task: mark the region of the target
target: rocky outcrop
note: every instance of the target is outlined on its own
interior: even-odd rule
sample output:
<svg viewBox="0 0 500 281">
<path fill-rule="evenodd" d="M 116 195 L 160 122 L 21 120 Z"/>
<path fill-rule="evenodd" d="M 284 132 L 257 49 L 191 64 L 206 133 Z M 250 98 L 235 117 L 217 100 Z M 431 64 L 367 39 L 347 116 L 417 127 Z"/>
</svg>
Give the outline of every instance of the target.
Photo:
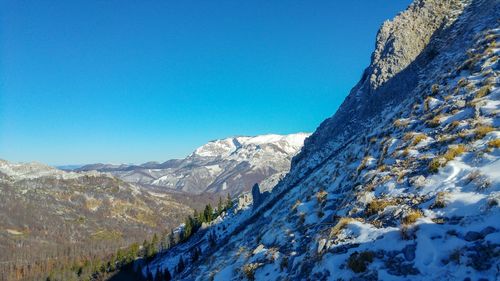
<svg viewBox="0 0 500 281">
<path fill-rule="evenodd" d="M 256 209 L 258 208 L 267 197 L 269 194 L 269 192 L 263 192 L 262 194 L 259 186 L 256 182 L 256 184 L 254 184 L 251 191 L 253 203 L 253 208 Z"/>
<path fill-rule="evenodd" d="M 292 170 L 297 169 L 299 174 L 304 173 L 328 157 L 336 148 L 333 142 L 338 143 L 339 139 L 348 140 L 367 130 L 371 120 L 385 110 L 389 111 L 421 86 L 420 82 L 423 77 L 432 76 L 443 71 L 443 67 L 450 68 L 458 60 L 465 60 L 467 49 L 477 32 L 476 25 L 492 25 L 496 24 L 490 15 L 498 9 L 497 2 L 490 0 L 477 0 L 473 1 L 465 0 L 419 0 L 413 2 L 408 8 L 393 19 L 384 23 L 377 34 L 376 48 L 372 55 L 371 62 L 364 72 L 361 79 L 352 89 L 337 112 L 331 117 L 322 122 L 316 131 L 305 141 L 303 149 L 292 161 Z M 303 158 L 308 160 L 299 164 Z"/>
<path fill-rule="evenodd" d="M 462 9 L 464 4 L 463 0 L 419 0 L 413 2 L 408 9 L 401 13 L 392 20 L 384 22 L 377 35 L 375 51 L 373 52 L 370 66 L 365 71 L 361 84 L 367 83 L 364 87 L 373 91 L 408 66 L 424 49 L 429 43 L 433 35 L 440 30 L 452 24 L 457 15 Z"/>
</svg>

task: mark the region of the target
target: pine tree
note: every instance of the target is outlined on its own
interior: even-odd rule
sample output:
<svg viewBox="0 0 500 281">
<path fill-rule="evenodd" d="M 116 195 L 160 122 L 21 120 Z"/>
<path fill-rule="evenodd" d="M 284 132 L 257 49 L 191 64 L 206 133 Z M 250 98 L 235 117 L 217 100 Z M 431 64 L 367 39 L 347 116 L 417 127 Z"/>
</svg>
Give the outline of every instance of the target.
<svg viewBox="0 0 500 281">
<path fill-rule="evenodd" d="M 232 199 L 230 195 L 230 193 L 227 194 L 226 205 L 226 210 L 230 209 L 231 207 L 232 209 L 233 204 Z"/>
<path fill-rule="evenodd" d="M 191 257 L 193 262 L 197 261 L 198 260 L 200 255 L 200 251 L 198 247 L 195 247 L 193 250 Z"/>
<path fill-rule="evenodd" d="M 213 217 L 213 209 L 211 205 L 212 204 L 208 204 L 208 206 L 207 204 L 204 210 L 204 217 L 206 222 L 208 222 L 212 221 Z"/>
<path fill-rule="evenodd" d="M 142 244 L 142 253 L 143 257 L 147 258 L 148 257 L 148 253 L 149 243 L 147 240 L 144 240 Z"/>
<path fill-rule="evenodd" d="M 177 273 L 181 273 L 185 268 L 185 264 L 183 259 L 182 256 L 180 256 L 178 264 L 176 268 Z"/>
<path fill-rule="evenodd" d="M 155 281 L 163 281 L 164 279 L 163 273 L 161 271 L 159 267 L 158 266 L 155 276 Z"/>
<path fill-rule="evenodd" d="M 169 281 L 173 278 L 172 277 L 168 269 L 169 268 L 165 268 L 164 273 L 163 271 L 163 275 L 164 281 Z"/>
<path fill-rule="evenodd" d="M 195 220 L 200 223 L 202 222 L 203 214 L 202 212 L 197 212 L 199 211 L 195 210 L 194 215 L 193 215 Z"/>
<path fill-rule="evenodd" d="M 164 232 L 163 230 L 161 239 L 160 243 L 160 247 L 159 250 L 162 251 L 167 250 L 169 248 L 168 241 L 168 234 L 165 230 Z"/>
<path fill-rule="evenodd" d="M 176 240 L 175 234 L 173 230 L 171 230 L 170 237 L 169 236 L 170 240 L 169 246 L 170 248 L 174 246 L 175 246 L 177 241 Z"/>
<path fill-rule="evenodd" d="M 159 242 L 158 235 L 155 233 L 153 236 L 151 243 L 151 250 L 152 256 L 156 254 L 157 252 Z"/>
<path fill-rule="evenodd" d="M 154 281 L 154 279 L 152 273 L 149 268 L 149 267 L 148 265 L 147 272 L 147 280 L 150 281 Z"/>
<path fill-rule="evenodd" d="M 214 232 L 209 232 L 208 236 L 208 240 L 209 244 L 211 247 L 215 247 L 216 245 L 216 236 Z"/>
<path fill-rule="evenodd" d="M 129 263 L 135 260 L 140 254 L 140 247 L 138 243 L 132 243 L 128 248 L 128 250 L 126 254 L 126 263 Z"/>
<path fill-rule="evenodd" d="M 221 214 L 224 210 L 223 202 L 222 201 L 222 197 L 219 196 L 219 200 L 217 210 L 218 214 Z"/>
<path fill-rule="evenodd" d="M 144 240 L 143 245 L 143 255 L 146 259 L 150 259 L 151 258 L 157 253 L 158 237 L 155 232 L 151 241 Z"/>
<path fill-rule="evenodd" d="M 186 240 L 192 235 L 193 231 L 193 220 L 191 216 L 190 215 L 187 219 L 186 217 L 185 223 L 182 240 L 184 241 Z"/>
</svg>

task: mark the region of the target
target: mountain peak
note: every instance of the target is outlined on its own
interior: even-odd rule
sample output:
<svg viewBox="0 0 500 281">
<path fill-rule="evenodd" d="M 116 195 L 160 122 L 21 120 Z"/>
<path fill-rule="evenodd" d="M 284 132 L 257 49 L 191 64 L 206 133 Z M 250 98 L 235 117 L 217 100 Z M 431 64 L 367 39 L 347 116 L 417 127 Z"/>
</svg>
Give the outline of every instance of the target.
<svg viewBox="0 0 500 281">
<path fill-rule="evenodd" d="M 228 157 L 237 150 L 243 148 L 247 148 L 253 146 L 273 144 L 278 145 L 285 149 L 289 153 L 296 153 L 302 146 L 305 139 L 311 134 L 305 133 L 297 133 L 286 135 L 270 134 L 254 136 L 239 136 L 222 139 L 211 141 L 195 150 L 190 156 L 191 157 L 197 156 L 202 157 L 222 157 L 220 158 Z"/>
</svg>

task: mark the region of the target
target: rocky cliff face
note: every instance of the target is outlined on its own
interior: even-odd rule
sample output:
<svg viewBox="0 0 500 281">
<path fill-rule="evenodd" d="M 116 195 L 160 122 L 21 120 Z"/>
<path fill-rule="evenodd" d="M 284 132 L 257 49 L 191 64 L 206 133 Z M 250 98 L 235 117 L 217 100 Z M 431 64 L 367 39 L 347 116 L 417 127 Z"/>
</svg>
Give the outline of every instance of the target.
<svg viewBox="0 0 500 281">
<path fill-rule="evenodd" d="M 300 155 L 294 161 L 298 162 L 302 157 L 322 159 L 332 150 L 331 143 L 336 142 L 340 139 L 348 140 L 354 134 L 365 129 L 370 124 L 369 120 L 385 109 L 395 105 L 412 94 L 416 87 L 422 85 L 420 76 L 435 72 L 436 65 L 429 64 L 440 53 L 446 53 L 451 56 L 439 62 L 439 67 L 452 64 L 460 56 L 464 56 L 472 38 L 475 33 L 473 25 L 468 25 L 463 21 L 456 22 L 466 7 L 473 8 L 467 5 L 470 1 L 457 0 L 437 1 L 415 1 L 404 11 L 390 21 L 386 21 L 379 30 L 370 65 L 366 68 L 361 79 L 353 88 L 335 115 L 323 122 L 310 138 L 305 142 L 305 146 Z M 471 6 L 477 5 L 488 6 L 485 10 L 476 9 L 469 20 L 480 23 L 490 17 L 483 18 L 481 15 L 488 12 L 488 9 L 494 9 L 494 3 L 475 3 Z"/>
<path fill-rule="evenodd" d="M 373 53 L 371 63 L 364 73 L 365 76 L 360 83 L 366 89 L 374 91 L 408 66 L 417 58 L 430 42 L 432 37 L 438 32 L 447 28 L 453 23 L 462 9 L 465 3 L 459 0 L 436 1 L 420 0 L 412 3 L 407 10 L 403 12 L 391 21 L 386 21 L 382 26 L 377 34 L 375 50 Z"/>
<path fill-rule="evenodd" d="M 372 62 L 335 115 L 324 121 L 313 135 L 307 139 L 301 153 L 295 158 L 290 172 L 257 207 L 230 211 L 213 222 L 208 235 L 201 234 L 151 262 L 143 271 L 167 268 L 173 273 L 181 255 L 189 264 L 186 270 L 175 273 L 175 278 L 182 280 L 471 280 L 495 280 L 499 279 L 500 235 L 499 210 L 500 195 L 500 90 L 499 86 L 500 2 L 495 0 L 447 1 L 418 0 L 391 22 L 385 23 L 378 35 Z M 201 248 L 202 258 L 195 261 L 189 258 L 193 247 Z M 215 246 L 208 242 L 207 236 L 216 238 Z"/>
</svg>

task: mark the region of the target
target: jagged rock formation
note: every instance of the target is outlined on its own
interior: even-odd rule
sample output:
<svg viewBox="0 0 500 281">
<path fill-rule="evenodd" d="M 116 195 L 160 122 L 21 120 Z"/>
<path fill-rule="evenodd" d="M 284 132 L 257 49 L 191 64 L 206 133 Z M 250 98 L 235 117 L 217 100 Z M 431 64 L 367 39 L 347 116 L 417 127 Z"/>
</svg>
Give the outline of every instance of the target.
<svg viewBox="0 0 500 281">
<path fill-rule="evenodd" d="M 115 165 L 95 164 L 82 167 L 77 170 L 82 171 L 97 170 L 103 172 L 109 172 L 125 181 L 146 186 L 160 187 L 197 194 L 206 193 L 230 193 L 235 196 L 244 192 L 248 192 L 254 183 L 260 183 L 264 189 L 272 188 L 279 179 L 289 170 L 292 157 L 296 155 L 302 147 L 304 140 L 310 134 L 302 133 L 288 135 L 264 135 L 253 137 L 235 137 L 212 141 L 200 147 L 185 159 L 179 160 L 170 160 L 160 164 L 151 162 L 136 166 L 130 165 Z"/>
<path fill-rule="evenodd" d="M 255 184 L 252 188 L 252 192 L 251 190 L 252 196 L 253 207 L 254 209 L 258 208 L 265 199 L 269 194 L 269 192 L 264 192 L 262 193 L 258 184 Z"/>
<path fill-rule="evenodd" d="M 500 1 L 494 0 L 447 1 L 417 0 L 404 12 L 383 26 L 377 37 L 376 49 L 370 66 L 334 116 L 324 121 L 313 135 L 306 140 L 303 150 L 293 161 L 291 171 L 257 207 L 234 210 L 218 218 L 207 231 L 216 241 L 215 247 L 207 243 L 207 235 L 202 233 L 148 264 L 148 269 L 169 268 L 172 272 L 180 256 L 189 257 L 193 245 L 201 249 L 202 257 L 195 261 L 188 260 L 187 268 L 173 277 L 179 280 L 457 280 L 498 280 L 500 263 L 500 225 L 499 221 L 500 187 L 500 90 L 499 85 Z"/>
</svg>

